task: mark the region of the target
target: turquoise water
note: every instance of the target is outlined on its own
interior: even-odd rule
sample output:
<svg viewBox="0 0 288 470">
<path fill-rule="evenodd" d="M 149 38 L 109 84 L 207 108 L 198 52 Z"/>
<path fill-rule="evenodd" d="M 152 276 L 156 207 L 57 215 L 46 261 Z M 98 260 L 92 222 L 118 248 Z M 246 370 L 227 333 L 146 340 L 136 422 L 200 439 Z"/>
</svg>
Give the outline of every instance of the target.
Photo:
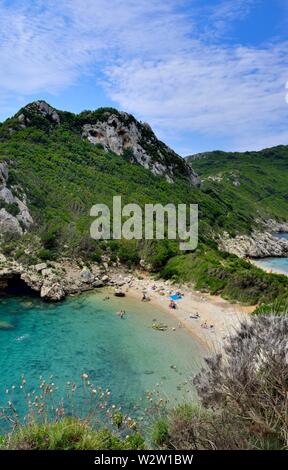
<svg viewBox="0 0 288 470">
<path fill-rule="evenodd" d="M 285 274 L 288 275 L 288 258 L 284 258 L 270 257 L 270 258 L 257 259 L 256 264 L 260 267 L 264 269 L 272 270 L 272 272 Z M 273 235 L 280 239 L 283 239 L 288 240 L 288 233 L 274 233 Z"/>
<path fill-rule="evenodd" d="M 196 396 L 192 386 L 185 383 L 199 370 L 204 352 L 191 335 L 183 329 L 178 329 L 176 320 L 168 314 L 133 299 L 121 299 L 113 297 L 104 302 L 105 292 L 97 292 L 71 298 L 62 303 L 56 304 L 45 303 L 38 299 L 29 297 L 0 299 L 0 322 L 8 322 L 14 328 L 8 329 L 0 329 L 0 401 L 2 406 L 7 400 L 6 390 L 16 385 L 13 401 L 21 415 L 25 413 L 25 408 L 18 390 L 21 374 L 25 374 L 28 390 L 33 390 L 39 383 L 39 377 L 48 378 L 53 373 L 53 382 L 59 386 L 59 394 L 63 392 L 69 380 L 81 384 L 80 374 L 87 373 L 95 386 L 110 387 L 112 403 L 123 406 L 125 411 L 130 412 L 145 398 L 145 393 L 157 387 L 161 395 L 168 398 L 172 404 Z M 169 325 L 169 330 L 162 332 L 156 331 L 151 328 L 154 319 Z M 121 308 L 125 308 L 127 315 L 125 319 L 121 319 L 114 313 Z M 77 401 L 83 398 L 80 391 Z M 176 326 L 176 331 L 171 330 Z"/>
<path fill-rule="evenodd" d="M 256 260 L 256 264 L 260 267 L 266 270 L 272 270 L 272 272 L 284 274 L 288 275 L 288 258 L 278 258 L 270 257 L 272 258 L 268 258 L 258 259 Z"/>
</svg>

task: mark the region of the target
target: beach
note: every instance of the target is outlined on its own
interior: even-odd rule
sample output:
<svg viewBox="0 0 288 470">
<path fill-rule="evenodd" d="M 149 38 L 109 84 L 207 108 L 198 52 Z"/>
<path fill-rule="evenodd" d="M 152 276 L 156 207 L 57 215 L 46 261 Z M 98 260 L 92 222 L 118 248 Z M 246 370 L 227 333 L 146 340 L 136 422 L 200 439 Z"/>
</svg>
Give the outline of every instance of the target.
<svg viewBox="0 0 288 470">
<path fill-rule="evenodd" d="M 210 351 L 221 350 L 227 336 L 235 331 L 240 322 L 249 317 L 256 307 L 254 306 L 243 306 L 239 304 L 233 304 L 223 299 L 219 296 L 214 296 L 197 291 L 190 286 L 180 285 L 176 285 L 164 280 L 154 280 L 149 274 L 141 272 L 141 276 L 130 276 L 126 274 L 118 275 L 118 280 L 122 275 L 123 283 L 121 289 L 126 295 L 142 300 L 144 291 L 148 298 L 147 303 L 173 316 L 177 321 L 177 328 L 186 328 L 202 345 L 206 350 Z M 182 294 L 181 299 L 175 301 L 176 309 L 169 308 L 170 295 L 178 291 Z M 198 312 L 199 318 L 190 318 L 197 315 Z M 205 323 L 208 328 L 202 328 Z"/>
</svg>

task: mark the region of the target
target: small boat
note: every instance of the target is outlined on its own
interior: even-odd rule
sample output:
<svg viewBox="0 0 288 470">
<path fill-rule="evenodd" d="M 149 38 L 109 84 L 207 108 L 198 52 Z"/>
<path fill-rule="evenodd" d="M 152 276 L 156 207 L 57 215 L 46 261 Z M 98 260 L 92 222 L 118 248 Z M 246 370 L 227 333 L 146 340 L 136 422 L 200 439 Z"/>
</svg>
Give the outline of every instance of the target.
<svg viewBox="0 0 288 470">
<path fill-rule="evenodd" d="M 114 294 L 114 296 L 119 297 L 125 297 L 126 294 L 124 292 L 120 291 L 116 291 Z"/>
<path fill-rule="evenodd" d="M 162 323 L 153 323 L 152 328 L 158 331 L 166 331 L 168 328 L 168 326 Z"/>
</svg>

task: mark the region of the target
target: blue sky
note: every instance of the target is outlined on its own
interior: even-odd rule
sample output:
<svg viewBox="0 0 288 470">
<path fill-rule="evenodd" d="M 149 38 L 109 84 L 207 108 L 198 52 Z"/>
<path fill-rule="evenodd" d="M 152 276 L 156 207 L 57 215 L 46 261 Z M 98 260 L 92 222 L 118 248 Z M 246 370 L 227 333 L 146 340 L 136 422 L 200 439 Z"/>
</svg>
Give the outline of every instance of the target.
<svg viewBox="0 0 288 470">
<path fill-rule="evenodd" d="M 137 118 L 150 123 L 158 136 L 182 155 L 216 149 L 245 151 L 288 143 L 288 57 L 288 0 L 164 0 L 45 0 L 0 0 L 0 121 L 12 115 L 22 106 L 35 99 L 44 99 L 57 108 L 77 112 L 102 106 L 113 106 L 134 114 Z"/>
</svg>

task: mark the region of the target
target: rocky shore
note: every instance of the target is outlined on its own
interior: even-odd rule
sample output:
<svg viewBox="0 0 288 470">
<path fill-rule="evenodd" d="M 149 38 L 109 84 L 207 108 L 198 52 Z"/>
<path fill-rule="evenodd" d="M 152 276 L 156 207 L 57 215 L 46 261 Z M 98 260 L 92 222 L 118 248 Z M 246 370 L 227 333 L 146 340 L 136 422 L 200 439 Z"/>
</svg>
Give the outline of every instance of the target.
<svg viewBox="0 0 288 470">
<path fill-rule="evenodd" d="M 8 286 L 19 286 L 19 280 L 43 299 L 49 301 L 62 301 L 66 296 L 93 290 L 100 287 L 107 287 L 107 296 L 120 294 L 136 298 L 140 303 L 144 291 L 151 307 L 163 309 L 176 318 L 178 328 L 184 327 L 200 340 L 205 349 L 219 348 L 228 334 L 235 329 L 241 320 L 255 308 L 253 307 L 245 307 L 227 302 L 218 296 L 213 296 L 196 291 L 192 285 L 175 285 L 171 281 L 157 280 L 153 279 L 147 271 L 141 270 L 133 273 L 122 266 L 112 266 L 105 263 L 86 266 L 81 262 L 68 259 L 64 259 L 53 262 L 41 263 L 27 267 L 15 262 L 7 260 L 4 256 L 0 254 L 0 294 L 5 292 Z M 181 291 L 183 297 L 177 304 L 177 310 L 169 309 L 169 296 L 176 291 Z M 203 323 L 207 324 L 210 328 L 203 328 Z"/>
<path fill-rule="evenodd" d="M 288 240 L 280 239 L 275 236 L 275 233 L 288 232 L 288 223 L 278 223 L 272 220 L 265 222 L 263 230 L 255 230 L 249 235 L 238 235 L 234 238 L 230 237 L 228 233 L 224 232 L 222 236 L 218 241 L 219 249 L 242 258 L 255 258 L 278 257 L 288 257 Z"/>
<path fill-rule="evenodd" d="M 14 261 L 10 261 L 0 254 L 0 291 L 5 291 L 9 286 L 13 286 L 13 282 L 17 283 L 21 282 L 37 293 L 43 299 L 51 301 L 59 301 L 63 299 L 68 295 L 88 291 L 99 287 L 108 286 L 113 286 L 117 289 L 126 284 L 132 279 L 132 276 L 120 276 L 118 270 L 111 271 L 105 263 L 102 265 L 94 264 L 88 267 L 82 263 L 66 259 L 59 260 L 55 262 L 40 263 L 35 265 L 28 266 L 24 266 Z"/>
</svg>

